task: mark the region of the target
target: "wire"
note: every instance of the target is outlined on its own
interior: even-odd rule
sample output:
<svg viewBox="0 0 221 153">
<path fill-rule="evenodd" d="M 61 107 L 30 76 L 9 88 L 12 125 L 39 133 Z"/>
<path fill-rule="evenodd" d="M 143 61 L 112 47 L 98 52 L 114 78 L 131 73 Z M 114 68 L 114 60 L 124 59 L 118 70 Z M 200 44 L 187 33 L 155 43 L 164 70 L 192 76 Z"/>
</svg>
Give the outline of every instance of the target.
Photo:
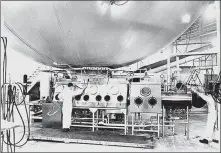
<svg viewBox="0 0 221 153">
<path fill-rule="evenodd" d="M 9 95 L 8 96 L 8 104 L 7 113 L 6 115 L 9 120 L 11 120 L 11 116 L 13 120 L 14 116 L 14 113 L 13 115 L 14 109 L 13 111 L 14 107 L 15 106 L 18 113 L 21 119 L 23 127 L 23 133 L 21 139 L 17 142 L 15 142 L 15 132 L 13 131 L 14 140 L 13 138 L 14 143 L 10 143 L 12 142 L 10 141 L 8 141 L 8 139 L 10 140 L 10 132 L 7 134 L 7 143 L 4 139 L 4 143 L 10 146 L 11 145 L 13 144 L 14 147 L 19 147 L 23 146 L 27 143 L 30 136 L 30 116 L 28 116 L 27 106 L 26 105 L 25 100 L 24 103 L 25 109 L 28 122 L 28 133 L 27 138 L 24 143 L 20 144 L 18 143 L 21 143 L 25 136 L 27 130 L 26 129 L 25 123 L 20 111 L 17 104 L 16 105 L 15 98 L 16 90 L 16 86 L 13 86 L 13 90 L 11 87 L 8 88 L 8 93 L 10 93 Z M 12 109 L 13 110 L 9 111 L 11 107 L 10 105 L 12 104 Z M 16 83 L 17 86 L 20 83 Z M 11 91 L 13 93 L 11 94 Z M 12 85 L 8 85 L 10 86 Z"/>
<path fill-rule="evenodd" d="M 25 102 L 26 94 L 25 96 L 26 90 L 24 86 L 24 85 L 18 82 L 17 82 L 13 85 L 7 83 L 7 38 L 5 37 L 1 37 L 2 42 L 3 40 L 4 49 L 4 53 L 3 66 L 2 70 L 3 72 L 1 78 L 2 76 L 2 84 L 0 88 L 2 89 L 0 95 L 1 93 L 1 98 L 0 98 L 3 117 L 3 119 L 9 121 L 13 121 L 14 123 L 14 109 L 15 107 L 17 111 L 22 122 L 23 128 L 23 132 L 22 136 L 20 140 L 16 142 L 15 129 L 10 130 L 6 130 L 5 135 L 2 131 L 1 134 L 2 139 L 1 146 L 1 150 L 3 153 L 3 147 L 5 143 L 7 146 L 7 151 L 14 152 L 15 152 L 15 147 L 20 147 L 24 145 L 28 142 L 30 135 L 30 118 L 27 107 Z M 25 122 L 18 107 L 18 105 L 24 104 L 26 115 L 28 122 L 28 130 L 26 128 Z M 16 95 L 16 87 L 20 87 L 19 88 L 22 94 L 23 99 L 17 104 L 15 99 Z M 26 131 L 28 131 L 28 133 L 27 138 L 25 139 Z M 21 143 L 24 139 L 25 141 L 26 142 Z"/>
</svg>

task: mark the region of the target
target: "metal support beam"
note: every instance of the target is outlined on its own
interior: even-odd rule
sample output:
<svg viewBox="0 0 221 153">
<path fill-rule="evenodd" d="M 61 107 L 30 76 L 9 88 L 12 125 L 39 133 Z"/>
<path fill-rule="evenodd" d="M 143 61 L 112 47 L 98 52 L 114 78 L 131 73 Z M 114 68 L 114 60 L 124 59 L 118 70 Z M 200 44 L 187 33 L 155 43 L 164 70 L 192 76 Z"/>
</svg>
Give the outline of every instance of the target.
<svg viewBox="0 0 221 153">
<path fill-rule="evenodd" d="M 218 64 L 217 62 L 218 66 L 218 70 L 220 71 L 221 65 L 220 58 L 221 60 L 220 47 L 220 1 L 215 1 L 216 9 L 216 16 L 217 30 L 217 43 L 216 41 L 218 56 L 217 55 L 218 58 L 217 60 Z"/>
<path fill-rule="evenodd" d="M 211 44 L 211 42 L 199 42 L 197 43 L 182 43 L 174 44 L 174 46 L 179 45 L 177 46 L 182 45 L 196 45 L 207 44 Z"/>
<path fill-rule="evenodd" d="M 177 56 L 175 57 L 179 56 L 177 57 L 182 56 L 190 56 L 203 55 L 210 55 L 217 54 L 217 52 L 193 52 L 189 53 L 179 53 L 172 56 Z"/>
<path fill-rule="evenodd" d="M 0 51 L 0 100 L 2 100 L 2 99 L 1 95 L 2 96 L 1 92 L 2 94 L 2 90 L 1 86 L 2 88 L 2 82 L 1 84 L 2 77 L 3 79 L 1 72 L 2 71 L 1 66 L 2 60 L 1 62 L 1 57 L 2 51 Z M 3 106 L 4 109 L 4 104 L 2 104 Z M 1 117 L 3 118 L 2 115 Z M 2 44 L 1 46 L 3 46 Z M 2 43 L 2 40 L 1 41 Z M 3 111 L 3 110 L 2 109 L 2 111 Z M 2 142 L 2 139 L 1 140 Z M 1 143 L 1 142 L 0 141 L 0 143 Z"/>
<path fill-rule="evenodd" d="M 190 39 L 191 40 L 197 39 L 196 38 L 210 35 L 218 33 L 217 32 L 217 30 L 213 30 L 215 31 L 212 31 L 202 34 L 191 36 L 193 37 L 183 38 L 181 39 L 180 37 L 179 42 L 182 41 L 189 39 L 188 40 Z"/>
<path fill-rule="evenodd" d="M 179 62 L 179 58 L 180 57 L 176 56 L 176 61 L 177 75 L 177 80 L 180 80 L 180 72 L 179 69 L 180 71 Z"/>
<path fill-rule="evenodd" d="M 170 85 L 170 57 L 168 57 L 167 60 L 167 84 Z M 166 87 L 169 88 L 169 86 Z"/>
</svg>

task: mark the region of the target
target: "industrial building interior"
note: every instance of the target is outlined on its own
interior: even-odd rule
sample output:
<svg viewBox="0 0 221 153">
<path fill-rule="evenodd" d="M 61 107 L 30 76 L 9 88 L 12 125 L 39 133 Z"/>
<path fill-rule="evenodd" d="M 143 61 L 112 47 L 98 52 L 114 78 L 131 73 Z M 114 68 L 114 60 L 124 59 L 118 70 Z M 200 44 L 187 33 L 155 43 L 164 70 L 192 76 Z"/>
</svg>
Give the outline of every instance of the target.
<svg viewBox="0 0 221 153">
<path fill-rule="evenodd" d="M 109 0 L 107 1 L 1 1 L 1 48 L 0 61 L 1 137 L 1 152 L 154 152 L 220 152 L 220 106 L 221 92 L 220 63 L 220 1 L 131 1 Z"/>
</svg>

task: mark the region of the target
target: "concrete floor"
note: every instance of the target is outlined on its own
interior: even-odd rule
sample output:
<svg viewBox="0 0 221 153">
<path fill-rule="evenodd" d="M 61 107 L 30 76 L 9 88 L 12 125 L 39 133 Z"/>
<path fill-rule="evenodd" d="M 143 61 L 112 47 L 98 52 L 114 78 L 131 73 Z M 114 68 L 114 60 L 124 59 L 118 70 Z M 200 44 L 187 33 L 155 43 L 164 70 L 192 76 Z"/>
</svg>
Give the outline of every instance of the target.
<svg viewBox="0 0 221 153">
<path fill-rule="evenodd" d="M 168 136 L 172 133 L 169 131 L 171 133 L 166 133 L 166 137 L 162 138 L 156 140 L 155 148 L 153 149 L 132 148 L 128 147 L 103 146 L 99 145 L 77 144 L 72 143 L 70 144 L 51 142 L 29 141 L 25 146 L 18 148 L 16 148 L 16 152 L 220 152 L 220 144 L 217 144 L 211 141 L 208 145 L 199 143 L 199 139 L 201 139 L 205 130 L 207 115 L 208 114 L 191 114 L 190 117 L 190 140 L 187 140 L 185 135 L 184 134 L 184 126 L 181 124 L 177 125 L 175 131 L 176 135 L 174 136 Z M 6 149 L 5 146 L 4 149 Z"/>
</svg>

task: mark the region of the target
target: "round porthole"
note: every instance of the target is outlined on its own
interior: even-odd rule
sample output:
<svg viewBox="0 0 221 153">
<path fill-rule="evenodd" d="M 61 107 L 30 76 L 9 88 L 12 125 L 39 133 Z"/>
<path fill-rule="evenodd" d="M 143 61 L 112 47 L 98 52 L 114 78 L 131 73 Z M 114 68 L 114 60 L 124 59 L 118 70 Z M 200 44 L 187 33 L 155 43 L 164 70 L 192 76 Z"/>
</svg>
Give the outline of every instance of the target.
<svg viewBox="0 0 221 153">
<path fill-rule="evenodd" d="M 89 99 L 89 95 L 86 95 L 83 97 L 84 101 L 88 101 Z"/>
<path fill-rule="evenodd" d="M 157 99 L 154 97 L 150 97 L 152 98 L 149 98 L 148 102 L 151 107 L 152 105 L 152 107 L 156 105 L 157 103 Z"/>
<path fill-rule="evenodd" d="M 104 98 L 105 101 L 110 101 L 110 96 L 108 95 L 107 94 Z"/>
<path fill-rule="evenodd" d="M 76 97 L 75 95 L 75 100 L 79 101 L 81 98 L 80 94 L 79 96 L 78 94 Z"/>
<path fill-rule="evenodd" d="M 138 107 L 143 104 L 143 99 L 140 97 L 138 97 L 134 99 L 134 102 Z"/>
<path fill-rule="evenodd" d="M 118 101 L 121 102 L 122 102 L 124 98 L 123 97 L 122 95 L 119 95 L 117 98 Z"/>
<path fill-rule="evenodd" d="M 147 87 L 145 87 L 141 89 L 140 92 L 141 95 L 147 97 L 145 96 L 149 96 L 151 93 L 151 89 Z"/>
<path fill-rule="evenodd" d="M 96 101 L 101 101 L 102 98 L 101 95 L 97 95 L 96 97 Z"/>
</svg>

